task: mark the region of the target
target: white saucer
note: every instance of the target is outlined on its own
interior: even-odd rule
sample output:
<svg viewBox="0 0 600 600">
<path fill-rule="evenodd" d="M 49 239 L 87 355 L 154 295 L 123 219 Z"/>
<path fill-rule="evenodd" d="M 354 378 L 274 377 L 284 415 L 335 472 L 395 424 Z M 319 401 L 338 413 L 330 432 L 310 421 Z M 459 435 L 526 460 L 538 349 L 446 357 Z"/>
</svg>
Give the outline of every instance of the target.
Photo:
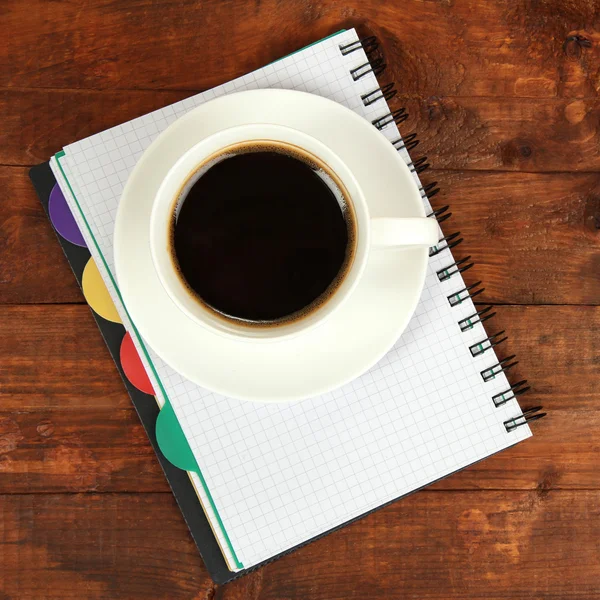
<svg viewBox="0 0 600 600">
<path fill-rule="evenodd" d="M 154 268 L 149 247 L 150 216 L 153 199 L 166 173 L 183 154 L 202 139 L 225 128 L 252 123 L 267 123 L 287 126 L 307 133 L 330 147 L 351 169 L 366 197 L 372 217 L 425 217 L 421 196 L 408 168 L 389 141 L 363 118 L 337 103 L 315 95 L 285 90 L 255 90 L 228 95 L 206 103 L 181 117 L 159 136 L 143 155 L 130 176 L 120 201 L 115 227 L 114 246 L 116 273 L 122 297 L 133 321 L 145 340 L 164 361 L 189 380 L 225 396 L 262 402 L 283 402 L 317 396 L 344 384 L 368 370 L 391 348 L 406 327 L 417 305 L 425 279 L 428 249 L 378 249 L 371 252 L 364 276 L 348 300 L 321 326 L 289 340 L 270 343 L 238 342 L 214 333 L 191 320 L 173 302 L 163 287 Z"/>
</svg>

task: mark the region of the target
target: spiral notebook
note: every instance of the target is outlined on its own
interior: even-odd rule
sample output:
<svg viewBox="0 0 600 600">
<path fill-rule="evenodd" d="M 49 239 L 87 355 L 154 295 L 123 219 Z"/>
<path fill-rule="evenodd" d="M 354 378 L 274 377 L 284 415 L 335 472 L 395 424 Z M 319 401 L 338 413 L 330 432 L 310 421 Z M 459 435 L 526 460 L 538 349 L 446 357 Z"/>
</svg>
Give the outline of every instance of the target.
<svg viewBox="0 0 600 600">
<path fill-rule="evenodd" d="M 121 191 L 134 165 L 155 137 L 178 117 L 207 100 L 235 91 L 269 87 L 294 89 L 322 95 L 347 106 L 369 121 L 393 144 L 412 171 L 427 211 L 442 223 L 449 217 L 448 206 L 433 211 L 429 200 L 439 191 L 435 183 L 422 184 L 418 175 L 428 167 L 427 158 L 412 159 L 409 153 L 418 145 L 415 132 L 401 137 L 398 127 L 408 117 L 403 109 L 391 110 L 388 104 L 396 94 L 395 83 L 377 83 L 385 68 L 374 38 L 359 39 L 354 29 L 338 33 L 248 75 L 73 144 L 51 160 L 51 167 L 125 327 L 130 333 L 156 394 L 158 406 L 172 408 L 194 457 L 189 476 L 231 575 L 247 570 L 341 526 L 369 512 L 532 435 L 527 423 L 542 416 L 538 407 L 522 412 L 516 398 L 528 388 L 523 380 L 511 386 L 505 374 L 516 362 L 497 348 L 505 339 L 503 332 L 488 336 L 482 324 L 493 316 L 492 308 L 476 307 L 471 299 L 481 291 L 480 283 L 466 287 L 461 274 L 474 264 L 460 253 L 460 235 L 440 233 L 439 245 L 432 248 L 424 292 L 410 325 L 389 353 L 371 370 L 337 391 L 304 401 L 281 405 L 248 403 L 222 397 L 187 381 L 163 362 L 141 338 L 121 301 L 113 271 L 112 239 L 115 216 Z M 201 550 L 203 542 L 194 536 Z"/>
</svg>

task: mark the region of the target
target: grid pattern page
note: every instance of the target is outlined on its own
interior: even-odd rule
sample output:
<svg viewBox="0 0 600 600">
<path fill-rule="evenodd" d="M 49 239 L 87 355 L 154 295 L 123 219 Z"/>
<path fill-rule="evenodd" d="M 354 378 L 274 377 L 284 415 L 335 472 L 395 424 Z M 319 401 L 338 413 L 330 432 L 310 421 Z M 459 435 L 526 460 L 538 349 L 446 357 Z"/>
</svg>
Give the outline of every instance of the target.
<svg viewBox="0 0 600 600">
<path fill-rule="evenodd" d="M 393 349 L 369 372 L 344 387 L 321 397 L 287 405 L 258 405 L 221 397 L 185 380 L 150 352 L 150 357 L 187 436 L 237 555 L 246 568 L 531 435 L 527 426 L 507 434 L 502 421 L 522 414 L 515 400 L 496 409 L 490 397 L 510 387 L 503 374 L 484 384 L 480 371 L 498 362 L 492 350 L 475 359 L 470 354 L 468 346 L 486 338 L 482 325 L 462 333 L 457 322 L 476 311 L 470 299 L 451 309 L 447 296 L 465 287 L 460 274 L 440 283 L 435 272 L 453 263 L 452 253 L 446 249 L 430 261 L 424 294 L 410 325 Z M 338 46 L 357 39 L 353 30 L 324 41 L 253 74 L 66 148 L 70 177 L 77 182 L 76 193 L 112 270 L 112 232 L 118 199 L 130 171 L 145 148 L 172 120 L 205 100 L 227 92 L 256 87 L 285 87 L 321 94 L 346 105 L 370 121 L 390 111 L 384 99 L 365 108 L 360 96 L 378 87 L 372 73 L 355 82 L 348 71 L 367 62 L 362 49 L 342 57 Z M 400 136 L 393 123 L 381 132 L 392 141 Z"/>
</svg>

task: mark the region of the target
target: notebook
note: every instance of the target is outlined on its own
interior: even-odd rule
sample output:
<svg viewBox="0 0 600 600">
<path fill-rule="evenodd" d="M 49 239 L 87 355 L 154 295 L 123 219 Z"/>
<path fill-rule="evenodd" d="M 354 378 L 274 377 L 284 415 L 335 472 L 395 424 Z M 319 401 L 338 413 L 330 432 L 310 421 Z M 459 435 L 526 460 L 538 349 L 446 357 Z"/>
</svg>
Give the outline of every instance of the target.
<svg viewBox="0 0 600 600">
<path fill-rule="evenodd" d="M 440 243 L 432 249 L 423 295 L 409 326 L 392 349 L 373 369 L 340 389 L 316 398 L 283 405 L 248 403 L 220 396 L 186 380 L 162 361 L 139 335 L 121 300 L 114 275 L 112 240 L 115 216 L 121 191 L 134 165 L 155 137 L 179 116 L 206 101 L 231 92 L 257 88 L 278 87 L 319 94 L 347 106 L 372 123 L 393 144 L 412 171 L 427 211 L 443 222 L 448 215 L 446 206 L 434 212 L 428 199 L 438 191 L 435 184 L 423 185 L 418 176 L 427 166 L 426 159 L 412 160 L 409 153 L 417 144 L 415 133 L 402 137 L 397 126 L 407 118 L 403 109 L 392 111 L 388 104 L 396 92 L 393 83 L 377 83 L 384 66 L 373 37 L 360 41 L 354 29 L 338 33 L 248 75 L 70 145 L 51 160 L 51 168 L 94 262 L 94 276 L 103 282 L 115 308 L 115 317 L 129 333 L 160 407 L 174 429 L 180 428 L 190 455 L 184 465 L 230 572 L 245 571 L 468 465 L 531 436 L 528 422 L 542 416 L 537 408 L 522 412 L 515 398 L 526 389 L 524 381 L 511 386 L 504 373 L 515 363 L 495 348 L 505 339 L 501 334 L 488 336 L 482 323 L 492 315 L 489 308 L 476 308 L 471 298 L 481 291 L 479 284 L 467 288 L 461 274 L 473 264 L 456 249 L 460 236 L 440 234 Z"/>
</svg>

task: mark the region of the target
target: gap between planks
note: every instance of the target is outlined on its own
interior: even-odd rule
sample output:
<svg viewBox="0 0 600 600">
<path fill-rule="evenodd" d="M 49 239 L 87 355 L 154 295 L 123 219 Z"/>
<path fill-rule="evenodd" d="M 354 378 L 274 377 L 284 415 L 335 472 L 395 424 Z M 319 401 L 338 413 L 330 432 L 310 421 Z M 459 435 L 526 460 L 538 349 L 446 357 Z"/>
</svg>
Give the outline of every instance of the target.
<svg viewBox="0 0 600 600">
<path fill-rule="evenodd" d="M 490 169 L 456 168 L 432 167 L 427 169 L 427 174 L 432 174 L 436 172 L 458 172 L 488 174 L 506 173 L 515 174 L 550 175 L 566 175 L 579 174 L 581 175 L 600 174 L 600 170 L 560 170 L 542 171 L 514 169 Z M 0 163 L 0 168 L 30 168 L 41 163 Z"/>
<path fill-rule="evenodd" d="M 96 88 L 81 88 L 33 86 L 0 86 L 0 93 L 7 92 L 37 92 L 86 93 L 133 93 L 142 92 L 151 94 L 162 93 L 179 93 L 200 94 L 219 86 L 217 85 L 199 89 L 173 87 L 163 88 L 122 88 L 118 87 Z M 599 95 L 583 96 L 564 96 L 550 95 L 546 96 L 510 95 L 501 95 L 441 94 L 439 98 L 460 99 L 467 99 L 518 100 L 522 99 L 546 101 L 550 100 L 563 101 L 588 100 L 599 100 Z M 411 99 L 424 98 L 425 94 L 409 93 L 402 93 L 399 97 Z"/>
<path fill-rule="evenodd" d="M 401 501 L 412 495 L 424 493 L 433 494 L 453 494 L 476 493 L 515 493 L 519 492 L 542 493 L 546 495 L 550 493 L 564 493 L 595 492 L 600 490 L 600 486 L 595 488 L 589 487 L 583 488 L 543 487 L 501 488 L 476 488 L 470 487 L 446 489 L 437 489 L 428 487 L 438 483 L 436 481 L 423 488 L 415 490 L 390 501 L 386 504 L 393 504 Z M 173 496 L 173 492 L 169 490 L 163 491 L 159 490 L 155 491 L 110 490 L 60 491 L 49 491 L 39 490 L 30 492 L 22 491 L 15 492 L 5 491 L 0 492 L 0 497 L 25 496 L 42 496 L 46 495 L 61 496 L 94 495 L 100 496 L 115 495 L 150 495 Z M 452 477 L 452 473 L 446 477 Z M 379 508 L 384 508 L 382 504 Z"/>
</svg>

